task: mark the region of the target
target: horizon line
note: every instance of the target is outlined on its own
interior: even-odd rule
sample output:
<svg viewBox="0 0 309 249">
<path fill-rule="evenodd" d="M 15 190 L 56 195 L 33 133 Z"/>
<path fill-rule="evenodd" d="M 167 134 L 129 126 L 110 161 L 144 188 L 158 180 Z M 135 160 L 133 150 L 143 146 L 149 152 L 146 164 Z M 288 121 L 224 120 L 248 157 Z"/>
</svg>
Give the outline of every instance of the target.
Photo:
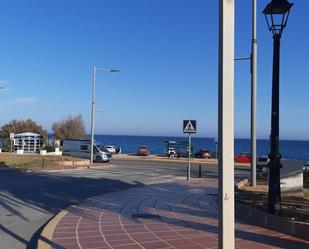
<svg viewBox="0 0 309 249">
<path fill-rule="evenodd" d="M 142 135 L 124 134 L 95 134 L 95 136 L 128 136 L 145 137 L 179 137 L 183 138 L 184 137 L 188 137 L 185 135 Z M 300 141 L 309 142 L 309 139 L 301 139 L 283 138 L 279 140 L 282 141 Z M 203 138 L 214 139 L 215 141 L 215 137 L 207 136 L 194 136 L 193 134 L 192 139 L 197 138 Z M 240 139 L 247 140 L 251 140 L 250 138 L 242 137 L 236 137 L 233 139 L 237 139 L 242 140 Z M 265 138 L 257 138 L 257 140 L 262 140 L 269 141 L 269 139 Z M 87 134 L 87 136 L 90 136 L 90 134 Z"/>
</svg>

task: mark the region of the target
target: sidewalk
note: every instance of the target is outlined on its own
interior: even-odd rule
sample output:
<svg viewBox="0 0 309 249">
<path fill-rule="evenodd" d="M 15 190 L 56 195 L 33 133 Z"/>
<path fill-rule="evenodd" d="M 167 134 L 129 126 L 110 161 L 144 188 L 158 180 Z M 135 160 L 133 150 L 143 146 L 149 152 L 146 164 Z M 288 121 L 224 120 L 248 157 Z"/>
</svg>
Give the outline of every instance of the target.
<svg viewBox="0 0 309 249">
<path fill-rule="evenodd" d="M 122 249 L 128 249 L 143 248 L 147 249 L 164 248 L 181 248 L 185 249 L 218 248 L 218 224 L 217 179 L 204 179 L 202 180 L 194 180 L 189 184 L 185 182 L 174 182 L 141 187 L 111 193 L 93 198 L 77 206 L 72 206 L 55 217 L 43 231 L 39 245 L 39 249 L 103 249 L 107 248 Z M 309 242 L 275 231 L 237 221 L 236 226 L 236 249 L 278 248 L 293 249 L 309 248 Z"/>
</svg>

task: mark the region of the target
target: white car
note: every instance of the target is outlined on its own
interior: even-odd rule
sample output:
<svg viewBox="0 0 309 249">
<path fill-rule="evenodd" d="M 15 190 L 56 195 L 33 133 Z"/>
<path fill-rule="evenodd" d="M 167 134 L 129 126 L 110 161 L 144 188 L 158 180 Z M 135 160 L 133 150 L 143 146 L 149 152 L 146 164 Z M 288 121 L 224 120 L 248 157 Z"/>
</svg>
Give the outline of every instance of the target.
<svg viewBox="0 0 309 249">
<path fill-rule="evenodd" d="M 270 159 L 269 160 L 268 156 L 262 156 L 258 158 L 257 163 L 257 169 L 261 171 L 263 174 L 267 174 L 268 170 L 268 166 Z"/>
<path fill-rule="evenodd" d="M 106 147 L 105 145 L 106 151 L 107 149 L 110 153 L 114 154 L 116 151 L 116 147 L 111 145 L 107 145 Z"/>
</svg>

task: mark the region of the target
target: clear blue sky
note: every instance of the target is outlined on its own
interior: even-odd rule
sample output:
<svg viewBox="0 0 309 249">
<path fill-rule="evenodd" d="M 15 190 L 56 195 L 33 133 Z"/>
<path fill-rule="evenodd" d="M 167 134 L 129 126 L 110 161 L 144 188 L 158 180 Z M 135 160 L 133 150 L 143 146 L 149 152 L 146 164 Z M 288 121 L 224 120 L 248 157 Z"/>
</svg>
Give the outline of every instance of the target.
<svg viewBox="0 0 309 249">
<path fill-rule="evenodd" d="M 21 119 L 32 118 L 50 132 L 53 121 L 60 121 L 69 114 L 76 115 L 82 113 L 88 133 L 90 129 L 90 117 L 92 70 L 93 65 L 121 69 L 119 74 L 99 72 L 97 76 L 97 108 L 104 111 L 96 113 L 96 133 L 101 134 L 172 135 L 181 135 L 182 119 L 197 119 L 198 136 L 214 137 L 217 131 L 218 9 L 218 0 L 92 0 L 2 0 L 0 6 L 0 85 L 7 89 L 0 91 L 0 126 L 13 119 Z M 308 18 L 309 0 L 295 0 L 288 24 L 282 38 L 281 69 L 281 138 L 290 139 L 309 139 L 309 107 L 308 103 L 309 81 L 309 48 Z M 258 63 L 257 134 L 259 138 L 268 138 L 270 130 L 270 110 L 272 59 L 272 37 L 266 26 L 264 17 L 261 12 L 269 0 L 258 0 Z M 250 137 L 250 75 L 248 62 L 235 62 L 235 137 Z M 235 56 L 248 56 L 250 52 L 251 28 L 251 0 L 238 0 L 236 4 L 236 19 Z"/>
</svg>

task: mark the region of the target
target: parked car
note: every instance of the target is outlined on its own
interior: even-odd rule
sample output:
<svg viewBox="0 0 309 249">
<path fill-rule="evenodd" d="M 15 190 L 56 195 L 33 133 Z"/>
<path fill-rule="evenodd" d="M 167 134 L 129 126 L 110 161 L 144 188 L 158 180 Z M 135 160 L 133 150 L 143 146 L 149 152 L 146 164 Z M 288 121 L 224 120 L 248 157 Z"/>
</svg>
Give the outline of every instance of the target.
<svg viewBox="0 0 309 249">
<path fill-rule="evenodd" d="M 107 145 L 103 147 L 107 148 L 105 149 L 107 150 L 111 153 L 114 154 L 116 151 L 116 147 L 112 145 Z"/>
<path fill-rule="evenodd" d="M 214 156 L 214 154 L 210 151 L 207 149 L 203 149 L 199 150 L 199 151 L 195 153 L 195 157 L 198 158 L 213 158 Z"/>
<path fill-rule="evenodd" d="M 269 160 L 268 156 L 260 156 L 259 158 L 258 156 L 257 163 L 257 170 L 259 171 L 263 171 L 261 170 L 265 167 L 268 167 Z"/>
<path fill-rule="evenodd" d="M 251 155 L 246 153 L 242 153 L 234 157 L 234 161 L 240 163 L 251 163 Z"/>
<path fill-rule="evenodd" d="M 97 144 L 96 146 L 100 149 L 100 151 L 104 152 L 109 155 L 110 159 L 112 156 L 112 154 L 108 149 L 107 150 L 105 146 L 101 144 Z"/>
<path fill-rule="evenodd" d="M 148 156 L 150 153 L 149 148 L 146 146 L 140 146 L 137 151 L 137 155 L 140 156 Z"/>
<path fill-rule="evenodd" d="M 115 146 L 115 154 L 120 154 L 121 152 L 121 147 Z"/>
</svg>

